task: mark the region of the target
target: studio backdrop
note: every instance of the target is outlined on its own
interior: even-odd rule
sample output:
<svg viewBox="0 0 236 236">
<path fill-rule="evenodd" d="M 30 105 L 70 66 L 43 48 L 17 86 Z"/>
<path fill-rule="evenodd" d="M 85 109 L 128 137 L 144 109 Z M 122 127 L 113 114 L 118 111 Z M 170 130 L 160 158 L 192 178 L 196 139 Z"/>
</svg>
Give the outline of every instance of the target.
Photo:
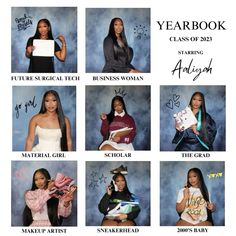
<svg viewBox="0 0 236 236">
<path fill-rule="evenodd" d="M 103 72 L 102 71 L 105 62 L 103 50 L 103 42 L 104 38 L 108 35 L 109 27 L 110 23 L 113 18 L 118 17 L 123 20 L 125 32 L 128 44 L 133 50 L 133 59 L 131 63 L 134 67 L 140 70 L 145 73 L 150 72 L 150 9 L 148 8 L 87 8 L 86 11 L 86 72 L 95 73 Z"/>
<path fill-rule="evenodd" d="M 12 93 L 12 118 L 13 122 L 12 137 L 13 143 L 12 141 L 13 148 L 12 146 L 13 151 L 25 151 L 25 146 L 26 140 L 28 133 L 28 128 L 30 120 L 35 115 L 39 113 L 44 93 L 49 90 L 55 90 L 59 95 L 61 102 L 64 115 L 68 117 L 70 121 L 71 125 L 71 132 L 73 148 L 72 150 L 75 151 L 76 149 L 76 87 L 74 86 L 13 86 Z"/>
<path fill-rule="evenodd" d="M 114 161 L 110 162 L 96 162 L 86 162 L 86 226 L 97 226 L 101 225 L 102 220 L 105 216 L 98 210 L 98 205 L 103 196 L 106 192 L 106 188 L 110 183 L 112 179 L 113 175 L 110 171 L 122 165 L 127 168 L 128 172 L 125 176 L 129 190 L 139 198 L 139 205 L 141 210 L 138 216 L 135 220 L 137 226 L 150 226 L 150 162 L 136 162 L 132 161 L 126 162 L 118 162 Z"/>
<path fill-rule="evenodd" d="M 160 151 L 174 151 L 177 144 L 171 144 L 176 132 L 175 125 L 175 120 L 173 115 L 181 111 L 189 105 L 190 100 L 193 93 L 198 91 L 204 94 L 205 100 L 206 110 L 214 120 L 216 124 L 217 133 L 213 145 L 213 151 L 225 151 L 226 136 L 225 133 L 225 119 L 226 121 L 225 112 L 226 109 L 225 104 L 226 95 L 225 92 L 225 86 L 161 86 L 160 89 Z"/>
<path fill-rule="evenodd" d="M 61 34 L 65 37 L 67 48 L 67 53 L 65 62 L 61 62 L 54 57 L 55 72 L 60 73 L 77 73 L 77 8 L 73 7 L 12 7 L 12 11 L 11 20 L 12 23 L 11 28 L 11 37 L 12 41 L 11 46 L 11 57 L 12 61 L 11 66 L 11 73 L 26 73 L 28 70 L 30 60 L 26 57 L 25 52 L 27 42 L 30 37 L 34 36 L 36 30 L 37 24 L 40 19 L 45 18 L 49 20 L 51 24 L 53 36 L 54 39 L 59 45 L 61 48 L 61 42 L 56 38 Z"/>
<path fill-rule="evenodd" d="M 135 150 L 150 150 L 150 86 L 86 86 L 86 150 L 98 150 L 99 146 L 103 140 L 103 138 L 100 132 L 101 124 L 100 114 L 103 112 L 107 114 L 111 111 L 111 106 L 112 98 L 116 96 L 116 92 L 118 92 L 118 95 L 123 96 L 127 111 L 133 118 L 135 122 L 136 126 L 136 135 L 133 142 L 132 142 Z"/>
<path fill-rule="evenodd" d="M 187 176 L 188 170 L 195 167 L 200 169 L 203 175 L 204 180 L 208 190 L 210 194 L 211 202 L 215 204 L 216 208 L 215 212 L 212 213 L 213 220 L 215 226 L 225 226 L 225 166 L 224 162 L 218 161 L 193 161 L 184 162 L 182 161 L 164 161 L 160 163 L 160 226 L 175 226 L 177 221 L 179 220 L 179 216 L 176 210 L 176 203 L 179 190 L 183 188 L 186 184 L 187 180 Z"/>
<path fill-rule="evenodd" d="M 33 177 L 34 172 L 38 169 L 43 168 L 47 169 L 51 177 L 55 179 L 57 173 L 59 172 L 65 175 L 70 177 L 75 180 L 75 184 L 77 185 L 77 161 L 12 161 L 11 186 L 11 205 L 12 207 L 11 212 L 11 216 L 12 226 L 23 226 L 22 218 L 25 205 L 24 195 L 26 191 L 31 189 Z M 72 204 L 72 213 L 67 219 L 63 219 L 63 223 L 62 226 L 77 226 L 77 194 L 75 191 L 74 198 Z"/>
</svg>

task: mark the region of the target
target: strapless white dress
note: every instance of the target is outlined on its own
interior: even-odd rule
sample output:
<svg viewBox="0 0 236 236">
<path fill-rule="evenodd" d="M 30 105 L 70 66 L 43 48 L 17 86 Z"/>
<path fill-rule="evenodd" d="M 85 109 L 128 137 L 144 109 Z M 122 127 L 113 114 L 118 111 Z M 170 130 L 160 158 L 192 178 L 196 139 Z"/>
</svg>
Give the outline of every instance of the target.
<svg viewBox="0 0 236 236">
<path fill-rule="evenodd" d="M 38 152 L 47 151 L 52 151 L 56 152 L 57 151 L 61 151 L 60 141 L 62 136 L 61 129 L 53 129 L 41 128 L 40 126 L 36 126 L 35 134 L 36 136 L 37 134 L 39 143 L 32 148 L 32 151 Z"/>
</svg>

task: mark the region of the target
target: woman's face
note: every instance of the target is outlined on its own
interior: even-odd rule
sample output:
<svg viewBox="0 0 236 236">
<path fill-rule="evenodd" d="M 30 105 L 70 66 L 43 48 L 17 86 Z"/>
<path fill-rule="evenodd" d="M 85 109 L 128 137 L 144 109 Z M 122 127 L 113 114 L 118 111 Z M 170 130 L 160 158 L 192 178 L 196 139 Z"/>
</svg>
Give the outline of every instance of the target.
<svg viewBox="0 0 236 236">
<path fill-rule="evenodd" d="M 43 38 L 48 36 L 49 28 L 49 26 L 43 21 L 41 21 L 38 25 L 38 30 L 40 34 L 41 37 Z"/>
<path fill-rule="evenodd" d="M 125 185 L 125 181 L 123 177 L 122 176 L 118 176 L 115 180 L 115 185 L 116 183 L 119 192 L 122 192 L 124 190 L 126 183 Z"/>
<path fill-rule="evenodd" d="M 200 181 L 199 180 L 199 176 L 194 171 L 190 171 L 188 176 L 188 180 L 190 184 L 192 187 L 197 187 L 195 188 L 199 187 Z"/>
<path fill-rule="evenodd" d="M 198 94 L 197 94 L 192 98 L 191 105 L 192 109 L 199 109 L 201 107 L 202 103 L 202 99 L 200 95 Z"/>
<path fill-rule="evenodd" d="M 45 100 L 45 107 L 48 112 L 54 112 L 56 111 L 58 106 L 56 97 L 51 93 L 50 93 L 46 95 Z"/>
<path fill-rule="evenodd" d="M 113 104 L 113 107 L 116 112 L 120 114 L 121 113 L 123 112 L 123 105 L 121 101 L 117 100 L 115 100 Z"/>
<path fill-rule="evenodd" d="M 47 180 L 45 176 L 40 172 L 36 172 L 35 177 L 34 175 L 34 180 L 35 184 L 38 189 L 46 189 L 47 187 Z"/>
<path fill-rule="evenodd" d="M 116 35 L 120 35 L 122 33 L 123 29 L 123 24 L 121 20 L 119 19 L 118 19 L 114 21 L 114 30 Z"/>
</svg>

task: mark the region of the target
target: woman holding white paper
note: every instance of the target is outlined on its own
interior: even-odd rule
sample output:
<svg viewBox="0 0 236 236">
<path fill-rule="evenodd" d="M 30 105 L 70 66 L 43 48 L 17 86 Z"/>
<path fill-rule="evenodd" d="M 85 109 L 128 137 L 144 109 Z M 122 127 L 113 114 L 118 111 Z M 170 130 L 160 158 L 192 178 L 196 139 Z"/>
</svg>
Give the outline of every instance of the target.
<svg viewBox="0 0 236 236">
<path fill-rule="evenodd" d="M 69 119 L 65 116 L 62 107 L 59 96 L 57 92 L 53 90 L 48 90 L 44 95 L 42 101 L 41 108 L 38 114 L 32 117 L 29 124 L 28 133 L 25 148 L 26 151 L 35 151 L 39 152 L 46 151 L 55 151 L 53 152 L 62 151 L 71 151 L 72 149 L 71 128 Z M 38 136 L 38 143 L 34 147 L 35 136 Z"/>
<path fill-rule="evenodd" d="M 45 19 L 40 19 L 37 25 L 36 31 L 34 36 L 29 38 L 27 42 L 26 51 L 25 53 L 28 58 L 30 58 L 30 64 L 28 70 L 28 72 L 33 73 L 54 73 L 54 55 L 56 56 L 58 60 L 63 61 L 61 62 L 65 61 L 66 55 L 66 43 L 65 39 L 63 35 L 59 35 L 57 38 L 59 39 L 62 44 L 61 49 L 60 47 L 54 39 L 52 33 L 52 29 L 49 20 Z M 37 49 L 35 45 L 37 40 L 49 40 L 53 41 L 52 46 L 48 47 L 47 51 L 53 50 L 52 53 L 53 55 L 44 54 L 42 51 L 41 53 L 38 45 Z M 35 56 L 34 54 L 34 49 L 35 51 L 38 49 L 38 51 Z M 41 45 L 42 48 L 46 46 Z M 39 46 L 40 41 L 37 43 Z M 35 42 L 33 41 L 36 40 Z"/>
<path fill-rule="evenodd" d="M 215 121 L 211 117 L 206 111 L 205 100 L 204 95 L 200 92 L 195 92 L 191 97 L 189 105 L 191 109 L 197 120 L 197 123 L 193 125 L 189 128 L 184 130 L 181 129 L 176 121 L 176 133 L 174 138 L 172 142 L 173 143 L 177 144 L 175 151 L 213 151 L 213 144 L 217 131 Z"/>
<path fill-rule="evenodd" d="M 103 137 L 103 141 L 98 150 L 134 150 L 132 143 L 135 137 L 136 133 L 136 127 L 134 119 L 128 113 L 122 96 L 116 96 L 112 99 L 111 106 L 111 110 L 109 114 L 101 113 L 100 117 L 102 121 L 101 129 L 101 133 Z M 109 134 L 113 133 L 113 135 Z"/>
</svg>

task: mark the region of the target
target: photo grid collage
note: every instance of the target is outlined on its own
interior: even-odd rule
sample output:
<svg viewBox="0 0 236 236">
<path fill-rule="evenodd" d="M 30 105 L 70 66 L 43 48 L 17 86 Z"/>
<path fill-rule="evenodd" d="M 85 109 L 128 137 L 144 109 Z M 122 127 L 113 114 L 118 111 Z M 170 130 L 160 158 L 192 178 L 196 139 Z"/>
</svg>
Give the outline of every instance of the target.
<svg viewBox="0 0 236 236">
<path fill-rule="evenodd" d="M 80 234 L 95 235 L 154 235 L 158 234 L 183 235 L 195 234 L 218 235 L 235 233 L 233 213 L 236 209 L 234 185 L 234 156 L 236 149 L 234 142 L 235 127 L 233 114 L 235 87 L 232 81 L 234 67 L 232 58 L 235 51 L 233 40 L 235 18 L 231 0 L 223 6 L 218 0 L 206 3 L 202 0 L 197 5 L 189 5 L 187 0 L 172 1 L 136 0 L 121 1 L 93 0 L 43 0 L 39 3 L 31 0 L 12 0 L 5 4 L 1 22 L 11 26 L 6 31 L 7 36 L 2 43 L 4 48 L 1 63 L 4 82 L 1 87 L 1 112 L 6 116 L 1 123 L 2 137 L 1 148 L 3 153 L 1 164 L 4 170 L 2 176 L 6 196 L 1 197 L 4 211 L 3 232 L 14 235 L 33 234 L 76 235 Z"/>
</svg>

